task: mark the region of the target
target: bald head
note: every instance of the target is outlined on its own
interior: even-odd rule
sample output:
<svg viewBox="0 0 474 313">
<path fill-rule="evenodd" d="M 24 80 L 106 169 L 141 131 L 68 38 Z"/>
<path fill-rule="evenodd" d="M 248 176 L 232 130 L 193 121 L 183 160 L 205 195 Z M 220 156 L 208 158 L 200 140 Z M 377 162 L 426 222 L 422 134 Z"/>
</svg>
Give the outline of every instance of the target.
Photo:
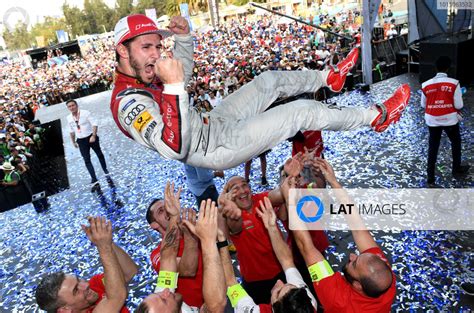
<svg viewBox="0 0 474 313">
<path fill-rule="evenodd" d="M 374 254 L 367 253 L 365 256 L 365 264 L 364 269 L 361 273 L 359 281 L 365 294 L 370 297 L 377 298 L 388 290 L 392 283 L 393 278 L 391 269 L 381 258 Z"/>
</svg>

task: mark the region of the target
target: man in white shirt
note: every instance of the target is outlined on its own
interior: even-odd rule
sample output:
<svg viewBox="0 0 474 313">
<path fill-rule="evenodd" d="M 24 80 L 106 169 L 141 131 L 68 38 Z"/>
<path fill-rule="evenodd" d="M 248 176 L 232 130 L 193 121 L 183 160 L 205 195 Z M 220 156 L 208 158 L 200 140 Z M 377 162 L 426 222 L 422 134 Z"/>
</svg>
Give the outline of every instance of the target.
<svg viewBox="0 0 474 313">
<path fill-rule="evenodd" d="M 425 109 L 425 121 L 428 127 L 429 133 L 429 142 L 427 168 L 427 182 L 430 187 L 435 187 L 435 172 L 437 157 L 443 130 L 451 141 L 453 162 L 452 169 L 452 173 L 454 177 L 458 177 L 468 174 L 469 165 L 461 165 L 461 138 L 459 126 L 460 115 L 460 111 L 463 107 L 463 102 L 461 89 L 458 79 L 449 78 L 447 74 L 451 65 L 451 59 L 446 56 L 440 56 L 436 62 L 437 73 L 435 77 L 427 81 L 422 84 L 421 106 Z"/>
<path fill-rule="evenodd" d="M 86 110 L 79 110 L 78 103 L 74 100 L 68 100 L 66 103 L 67 107 L 71 114 L 67 116 L 67 120 L 70 130 L 70 136 L 74 146 L 79 148 L 87 169 L 91 177 L 91 181 L 93 187 L 97 186 L 97 179 L 94 168 L 91 162 L 90 155 L 90 149 L 92 148 L 96 154 L 100 162 L 102 168 L 105 174 L 109 173 L 107 169 L 105 158 L 101 150 L 99 140 L 97 133 L 98 128 L 96 120 L 92 116 L 90 112 Z"/>
</svg>

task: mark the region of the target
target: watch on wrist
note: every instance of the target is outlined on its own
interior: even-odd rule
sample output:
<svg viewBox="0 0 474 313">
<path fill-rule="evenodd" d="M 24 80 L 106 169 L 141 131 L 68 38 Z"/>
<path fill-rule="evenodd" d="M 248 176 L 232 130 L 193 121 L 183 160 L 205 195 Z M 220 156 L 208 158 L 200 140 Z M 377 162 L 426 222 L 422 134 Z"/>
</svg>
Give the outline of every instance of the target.
<svg viewBox="0 0 474 313">
<path fill-rule="evenodd" d="M 223 241 L 218 241 L 216 244 L 218 249 L 223 248 L 228 246 L 229 244 L 228 240 L 227 239 Z"/>
</svg>

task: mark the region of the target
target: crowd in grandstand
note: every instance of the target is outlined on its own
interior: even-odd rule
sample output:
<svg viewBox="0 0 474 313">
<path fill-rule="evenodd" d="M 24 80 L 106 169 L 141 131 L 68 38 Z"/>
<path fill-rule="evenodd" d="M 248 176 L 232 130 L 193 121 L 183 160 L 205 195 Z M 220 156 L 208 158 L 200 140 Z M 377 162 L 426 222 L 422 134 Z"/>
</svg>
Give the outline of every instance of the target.
<svg viewBox="0 0 474 313">
<path fill-rule="evenodd" d="M 346 50 L 352 45 L 360 43 L 360 30 L 362 19 L 360 12 L 356 10 L 347 10 L 331 16 L 326 13 L 318 13 L 305 19 L 322 28 L 356 39 L 354 43 L 303 24 L 293 23 L 281 23 L 279 18 L 274 16 L 261 16 L 257 21 L 244 18 L 233 20 L 205 33 L 196 32 L 195 63 L 194 75 L 187 87 L 190 97 L 190 103 L 200 110 L 206 112 L 219 105 L 223 98 L 266 70 L 296 70 L 321 69 L 329 65 L 337 64 L 339 52 Z M 20 155 L 29 155 L 28 151 L 35 140 L 34 128 L 27 131 L 29 124 L 38 108 L 58 103 L 110 88 L 113 83 L 113 74 L 115 63 L 114 45 L 112 38 L 104 37 L 88 41 L 82 48 L 82 56 L 70 55 L 68 61 L 61 65 L 50 65 L 46 60 L 39 62 L 35 69 L 18 62 L 0 63 L 0 139 L 1 157 L 5 160 L 11 160 L 12 150 L 20 151 Z M 386 10 L 383 39 L 395 35 L 397 31 L 389 20 L 391 13 Z M 23 172 L 26 168 L 18 157 L 14 162 Z M 48 56 L 58 55 L 61 51 L 55 51 Z M 404 34 L 407 27 L 402 27 Z"/>
<path fill-rule="evenodd" d="M 29 164 L 36 150 L 40 148 L 42 144 L 42 140 L 41 136 L 43 129 L 32 123 L 34 114 L 28 106 L 21 104 L 8 105 L 3 98 L 0 102 L 0 167 L 3 171 L 0 174 L 0 188 L 14 187 L 18 184 L 22 177 L 30 168 Z"/>
<path fill-rule="evenodd" d="M 87 90 L 96 85 L 102 85 L 108 88 L 111 84 L 113 80 L 113 53 L 110 47 L 110 41 L 105 40 L 103 41 L 96 41 L 89 49 L 85 49 L 85 54 L 81 57 L 74 55 L 70 55 L 68 61 L 61 65 L 49 65 L 46 59 L 36 64 L 36 68 L 26 66 L 21 62 L 11 62 L 0 64 L 0 94 L 11 104 L 19 103 L 30 106 L 35 111 L 43 105 L 49 105 L 63 102 L 69 98 L 77 98 L 87 94 L 81 91 Z"/>
</svg>

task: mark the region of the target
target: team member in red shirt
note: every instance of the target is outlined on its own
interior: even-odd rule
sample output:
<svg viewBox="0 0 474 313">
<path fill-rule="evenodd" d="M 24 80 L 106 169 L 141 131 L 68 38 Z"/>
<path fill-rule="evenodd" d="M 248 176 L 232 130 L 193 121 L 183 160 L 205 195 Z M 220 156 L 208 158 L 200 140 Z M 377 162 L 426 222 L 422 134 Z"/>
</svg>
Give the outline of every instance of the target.
<svg viewBox="0 0 474 313">
<path fill-rule="evenodd" d="M 230 238 L 234 244 L 237 250 L 237 258 L 239 262 L 241 275 L 243 279 L 243 285 L 245 289 L 257 304 L 263 303 L 268 304 L 270 301 L 271 289 L 279 279 L 285 281 L 285 276 L 282 268 L 273 250 L 268 232 L 266 230 L 261 219 L 256 215 L 256 209 L 264 198 L 268 197 L 275 208 L 285 202 L 279 189 L 274 190 L 257 194 L 252 194 L 250 186 L 243 177 L 235 176 L 229 179 L 224 188 L 224 191 L 219 198 L 219 206 L 224 217 L 230 233 Z"/>
<path fill-rule="evenodd" d="M 202 286 L 203 272 L 202 255 L 197 238 L 188 232 L 187 227 L 181 227 L 183 235 L 179 241 L 179 248 L 177 260 L 179 276 L 178 281 L 178 286 L 176 292 L 182 295 L 184 301 L 189 305 L 195 307 L 201 307 L 203 303 Z M 176 211 L 167 212 L 174 207 L 165 207 L 164 201 L 160 199 L 154 199 L 147 209 L 146 217 L 151 228 L 159 232 L 163 239 L 166 234 L 166 230 L 169 225 L 170 218 L 175 215 L 179 216 L 180 211 Z M 150 256 L 153 267 L 158 275 L 161 266 L 160 262 L 161 258 L 161 242 Z M 187 214 L 183 214 L 184 219 L 191 221 L 195 220 L 196 215 L 194 210 L 188 209 Z M 174 185 L 167 184 L 166 188 L 174 189 Z M 179 192 L 177 196 L 179 200 Z"/>
<path fill-rule="evenodd" d="M 435 77 L 423 83 L 422 86 L 421 105 L 425 110 L 425 120 L 429 130 L 429 144 L 427 174 L 427 182 L 431 185 L 435 183 L 435 169 L 438 151 L 442 132 L 445 131 L 451 142 L 452 148 L 453 164 L 452 171 L 455 176 L 467 173 L 469 166 L 465 165 L 461 165 L 461 138 L 459 128 L 459 117 L 458 112 L 463 106 L 462 94 L 459 83 L 456 79 L 450 78 L 446 75 L 451 65 L 451 61 L 447 56 L 442 56 L 436 61 L 437 73 Z"/>
<path fill-rule="evenodd" d="M 215 203 L 209 199 L 206 201 L 202 201 L 198 220 L 195 225 L 188 221 L 184 222 L 185 226 L 183 227 L 178 227 L 179 215 L 174 215 L 170 217 L 166 234 L 163 239 L 162 258 L 162 265 L 159 273 L 156 287 L 154 293 L 146 297 L 136 310 L 137 313 L 174 312 L 172 313 L 224 312 L 226 306 L 224 273 L 216 243 L 217 235 L 218 213 Z M 179 242 L 180 232 L 186 226 L 199 240 L 202 247 L 203 267 L 203 283 L 202 285 L 204 302 L 202 306 L 198 307 L 194 307 L 190 306 L 183 300 L 182 295 L 176 292 L 178 272 L 177 257 L 179 246 Z M 168 211 L 168 206 L 173 206 L 179 210 L 179 199 L 171 192 L 165 192 L 165 205 Z"/>
<path fill-rule="evenodd" d="M 316 308 L 316 300 L 311 294 L 300 273 L 295 266 L 290 249 L 282 237 L 276 222 L 276 215 L 274 211 L 273 206 L 269 199 L 265 197 L 260 203 L 257 209 L 257 214 L 261 219 L 270 237 L 273 249 L 285 273 L 287 283 L 286 284 L 279 280 L 275 284 L 271 290 L 271 302 L 266 304 L 261 304 L 257 305 L 240 284 L 236 280 L 229 252 L 224 249 L 220 249 L 220 254 L 225 275 L 227 287 L 227 294 L 234 309 L 234 313 L 246 313 L 250 312 L 257 313 L 285 313 L 289 312 L 306 313 L 314 313 Z M 289 185 L 287 181 L 282 184 L 283 193 L 288 197 Z M 226 238 L 223 232 L 218 232 L 218 242 L 225 242 Z"/>
<path fill-rule="evenodd" d="M 319 300 L 322 304 L 325 313 L 355 313 L 362 312 L 367 313 L 390 312 L 396 292 L 395 277 L 385 256 L 371 235 L 367 230 L 352 231 L 353 238 L 361 255 L 350 254 L 349 262 L 343 268 L 344 276 L 339 272 L 334 272 L 321 253 L 314 246 L 308 231 L 293 231 L 293 234 L 308 267 Z M 334 189 L 342 189 L 334 174 L 332 167 L 324 159 L 315 159 L 314 164 L 321 170 L 330 186 Z"/>
<path fill-rule="evenodd" d="M 137 265 L 133 261 L 124 251 L 113 243 L 112 238 L 112 224 L 101 217 L 90 218 L 89 219 L 90 226 L 82 226 L 83 229 L 90 241 L 97 247 L 101 262 L 104 268 L 103 274 L 93 276 L 88 282 L 73 275 L 67 275 L 61 272 L 50 274 L 43 278 L 36 290 L 36 300 L 40 308 L 47 311 L 81 313 L 98 312 L 96 313 L 118 312 L 125 313 L 130 311 L 124 306 L 127 295 L 127 286 L 129 282 L 138 271 Z"/>
</svg>

